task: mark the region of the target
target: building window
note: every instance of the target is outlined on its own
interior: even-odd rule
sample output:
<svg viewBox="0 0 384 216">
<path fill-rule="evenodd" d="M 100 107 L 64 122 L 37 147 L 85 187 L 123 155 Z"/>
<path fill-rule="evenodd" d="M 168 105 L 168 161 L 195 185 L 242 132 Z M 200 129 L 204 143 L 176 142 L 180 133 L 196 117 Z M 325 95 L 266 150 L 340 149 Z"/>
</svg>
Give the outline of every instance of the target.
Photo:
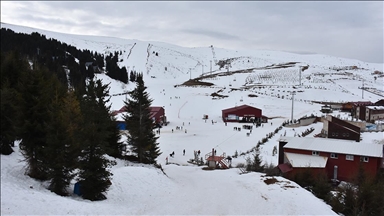
<svg viewBox="0 0 384 216">
<path fill-rule="evenodd" d="M 349 137 L 349 133 L 343 133 L 342 136 L 345 137 Z"/>
<path fill-rule="evenodd" d="M 354 156 L 352 155 L 346 155 L 346 160 L 354 161 L 352 160 L 354 160 Z"/>
<path fill-rule="evenodd" d="M 312 155 L 319 156 L 319 152 L 317 151 L 312 151 Z"/>
<path fill-rule="evenodd" d="M 330 158 L 337 159 L 338 158 L 338 154 L 334 153 L 331 153 Z"/>
<path fill-rule="evenodd" d="M 362 157 L 364 156 L 360 157 L 360 161 L 363 162 L 368 162 L 369 161 L 369 157 Z"/>
</svg>

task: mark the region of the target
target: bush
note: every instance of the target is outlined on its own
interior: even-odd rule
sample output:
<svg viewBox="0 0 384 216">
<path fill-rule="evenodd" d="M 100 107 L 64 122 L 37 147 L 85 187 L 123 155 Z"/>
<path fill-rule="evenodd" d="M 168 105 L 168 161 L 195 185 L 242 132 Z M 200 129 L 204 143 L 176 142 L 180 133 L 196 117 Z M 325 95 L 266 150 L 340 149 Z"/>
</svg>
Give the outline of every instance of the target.
<svg viewBox="0 0 384 216">
<path fill-rule="evenodd" d="M 277 153 L 277 146 L 275 146 L 273 147 L 272 156 L 275 156 Z"/>
<path fill-rule="evenodd" d="M 265 172 L 267 176 L 280 176 L 280 172 L 278 168 L 274 165 L 271 163 L 269 164 L 264 166 L 264 172 Z"/>
</svg>

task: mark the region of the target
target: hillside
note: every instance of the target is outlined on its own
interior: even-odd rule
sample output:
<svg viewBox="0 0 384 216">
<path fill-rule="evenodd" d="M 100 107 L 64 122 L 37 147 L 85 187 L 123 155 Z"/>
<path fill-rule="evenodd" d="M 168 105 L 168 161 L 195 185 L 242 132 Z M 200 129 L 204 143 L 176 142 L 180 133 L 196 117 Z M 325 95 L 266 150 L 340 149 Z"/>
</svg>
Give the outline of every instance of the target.
<svg viewBox="0 0 384 216">
<path fill-rule="evenodd" d="M 132 215 L 147 214 L 244 215 L 335 215 L 329 206 L 295 183 L 280 177 L 276 178 L 277 182 L 269 185 L 263 181 L 268 178 L 259 173 L 240 175 L 238 169 L 207 171 L 187 162 L 193 155 L 193 150 L 200 150 L 204 155 L 214 148 L 221 154 L 233 155 L 236 151 L 240 153 L 249 151 L 268 133 L 273 131 L 286 120 L 290 119 L 292 104 L 290 92 L 297 91 L 294 100 L 294 119 L 313 114 L 320 116 L 320 105 L 312 101 L 322 101 L 335 102 L 369 100 L 373 102 L 383 98 L 384 78 L 373 74 L 375 70 L 383 72 L 383 64 L 376 64 L 324 55 L 302 55 L 277 51 L 258 50 L 254 51 L 236 51 L 213 47 L 187 48 L 159 42 L 148 42 L 108 37 L 71 35 L 1 23 L 1 28 L 9 28 L 16 32 L 31 33 L 35 31 L 81 49 L 86 49 L 105 54 L 117 51 L 122 51 L 120 66 L 125 66 L 129 71 L 134 70 L 144 72 L 144 80 L 151 97 L 154 101 L 152 105 L 164 107 L 169 124 L 161 129 L 159 141 L 162 154 L 158 159 L 167 175 L 154 168 L 121 161 L 111 169 L 114 174 L 111 187 L 107 194 L 108 199 L 101 202 L 88 202 L 74 195 L 70 197 L 60 197 L 45 189 L 46 183 L 33 180 L 24 175 L 24 163 L 18 150 L 10 156 L 1 156 L 1 215 L 14 214 L 127 214 Z M 248 138 L 245 131 L 234 131 L 233 127 L 242 125 L 230 123 L 226 127 L 221 118 L 221 110 L 241 104 L 248 104 L 262 109 L 264 115 L 270 118 L 269 123 L 256 129 Z M 283 128 L 268 142 L 261 147 L 261 157 L 266 164 L 277 164 L 277 156 L 272 154 L 272 148 L 278 144 L 276 140 L 282 135 L 293 136 L 311 127 L 315 129 L 311 135 L 321 132 L 322 123 L 312 125 L 295 129 Z M 112 95 L 122 93 L 133 88 L 133 83 L 126 84 L 114 80 L 103 74 L 95 74 L 106 83 L 110 83 Z M 383 133 L 362 134 L 363 141 L 378 142 L 383 140 Z M 112 96 L 111 103 L 112 109 L 117 110 L 123 106 L 124 95 Z M 233 160 L 233 166 L 246 161 L 247 154 Z M 169 158 L 171 165 L 165 165 L 165 159 L 173 151 L 177 152 L 174 158 Z M 363 100 L 361 88 L 363 82 L 365 87 L 376 93 L 365 91 Z M 188 132 L 175 130 L 171 132 L 177 126 L 183 126 Z M 213 85 L 196 85 L 196 82 L 205 82 Z M 209 115 L 209 121 L 202 120 L 203 115 Z M 299 70 L 301 72 L 301 86 L 299 86 Z M 210 96 L 214 93 L 228 97 Z M 186 156 L 182 155 L 182 149 L 186 149 Z M 193 83 L 184 83 L 191 78 Z M 258 97 L 249 97 L 250 93 Z"/>
</svg>

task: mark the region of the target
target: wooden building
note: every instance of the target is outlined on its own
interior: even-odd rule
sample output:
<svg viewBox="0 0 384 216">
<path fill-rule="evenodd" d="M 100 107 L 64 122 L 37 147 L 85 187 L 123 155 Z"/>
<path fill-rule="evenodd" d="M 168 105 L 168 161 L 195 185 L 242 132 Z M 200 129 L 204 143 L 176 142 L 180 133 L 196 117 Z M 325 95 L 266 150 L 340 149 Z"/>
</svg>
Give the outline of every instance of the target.
<svg viewBox="0 0 384 216">
<path fill-rule="evenodd" d="M 379 106 L 384 106 L 384 99 L 380 99 L 382 100 L 378 100 L 377 103 L 376 101 L 374 105 Z"/>
<path fill-rule="evenodd" d="M 279 140 L 279 156 L 278 160 L 279 167 L 286 177 L 291 178 L 298 173 L 303 171 L 305 169 L 309 169 L 314 174 L 322 172 L 327 174 L 328 178 L 343 181 L 349 181 L 358 174 L 360 164 L 368 176 L 374 177 L 378 171 L 384 167 L 384 148 L 383 144 L 367 143 L 322 138 L 302 137 L 284 137 Z"/>
<path fill-rule="evenodd" d="M 156 127 L 160 127 L 167 124 L 167 119 L 165 115 L 165 110 L 163 107 L 155 106 L 151 106 L 150 108 L 149 106 L 150 118 L 152 119 L 155 126 Z M 126 125 L 124 120 L 123 117 L 124 113 L 126 113 L 126 109 L 124 105 L 120 110 L 113 111 L 111 114 L 112 116 L 116 116 L 117 120 L 116 120 L 118 128 L 121 130 L 125 130 L 126 129 Z"/>
<path fill-rule="evenodd" d="M 238 106 L 222 110 L 222 118 L 224 122 L 253 122 L 260 123 L 267 122 L 267 118 L 266 117 L 262 115 L 262 110 L 251 106 L 245 105 L 240 105 L 242 106 Z"/>
<path fill-rule="evenodd" d="M 150 117 L 153 121 L 155 124 L 164 125 L 162 124 L 167 124 L 167 122 L 165 114 L 165 109 L 163 107 L 155 106 L 154 107 L 150 107 Z"/>
<path fill-rule="evenodd" d="M 374 105 L 376 106 L 366 106 L 365 109 L 365 118 L 364 120 L 368 122 L 374 121 L 376 120 L 380 120 L 384 119 L 384 106 L 380 106 Z"/>
<path fill-rule="evenodd" d="M 356 107 L 361 106 L 372 105 L 374 104 L 370 101 L 358 101 L 354 102 L 349 102 L 345 103 L 342 105 L 342 109 L 340 110 L 347 112 L 352 112 L 356 110 Z"/>
<path fill-rule="evenodd" d="M 337 118 L 331 115 L 327 115 L 325 121 L 323 121 L 323 124 L 322 137 L 331 138 L 337 139 L 352 140 L 359 142 L 360 140 L 360 131 L 361 133 L 360 127 L 356 126 L 352 124 Z"/>
</svg>

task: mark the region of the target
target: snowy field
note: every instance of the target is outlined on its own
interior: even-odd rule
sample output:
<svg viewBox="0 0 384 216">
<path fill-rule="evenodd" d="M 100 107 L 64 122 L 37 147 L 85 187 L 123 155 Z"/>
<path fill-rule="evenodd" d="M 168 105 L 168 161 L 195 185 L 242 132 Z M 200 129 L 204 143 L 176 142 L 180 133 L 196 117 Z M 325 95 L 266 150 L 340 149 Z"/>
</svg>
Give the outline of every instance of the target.
<svg viewBox="0 0 384 216">
<path fill-rule="evenodd" d="M 269 178 L 260 173 L 252 173 L 240 175 L 237 168 L 225 170 L 205 171 L 201 168 L 186 161 L 193 158 L 193 152 L 200 149 L 202 157 L 215 148 L 218 154 L 234 155 L 236 151 L 240 153 L 249 151 L 263 138 L 291 117 L 292 103 L 290 92 L 295 91 L 293 115 L 295 119 L 312 114 L 321 116 L 321 105 L 311 101 L 330 101 L 335 102 L 368 100 L 375 102 L 383 97 L 364 91 L 364 100 L 359 88 L 363 79 L 366 86 L 379 89 L 384 85 L 383 77 L 376 79 L 370 74 L 375 70 L 383 71 L 383 64 L 375 64 L 323 55 L 301 55 L 276 51 L 234 51 L 216 48 L 214 57 L 211 47 L 201 48 L 185 48 L 163 43 L 100 37 L 69 35 L 5 24 L 1 26 L 15 31 L 28 33 L 38 31 L 45 35 L 78 47 L 104 53 L 122 50 L 120 66 L 125 66 L 143 73 L 148 92 L 154 101 L 152 105 L 164 107 L 169 124 L 163 127 L 158 140 L 162 154 L 158 158 L 157 162 L 162 165 L 166 176 L 161 171 L 150 166 L 136 164 L 117 160 L 117 165 L 112 168 L 113 176 L 112 185 L 107 193 L 108 200 L 97 202 L 90 202 L 74 195 L 67 197 L 57 196 L 46 189 L 47 183 L 33 180 L 24 175 L 25 165 L 17 147 L 14 148 L 16 152 L 9 156 L 1 156 L 1 215 L 336 215 L 327 204 L 293 182 L 280 177 L 276 177 L 277 183 L 267 185 L 264 181 Z M 200 80 L 213 83 L 211 87 L 199 87 L 175 86 L 183 83 L 191 77 L 195 78 L 210 72 L 210 61 L 234 58 L 230 70 L 240 70 L 290 62 L 301 62 L 293 67 L 282 69 L 265 69 L 255 70 L 251 73 L 238 73 L 231 76 L 218 76 L 214 78 Z M 272 118 L 262 127 L 254 128 L 250 136 L 246 136 L 248 130 L 234 131 L 232 127 L 241 127 L 242 124 L 232 123 L 224 124 L 221 117 L 221 110 L 246 104 L 262 109 L 263 115 Z M 304 127 L 284 128 L 261 147 L 261 158 L 267 164 L 277 164 L 277 155 L 272 156 L 272 150 L 280 136 L 294 136 L 312 127 L 316 129 L 309 136 L 319 133 L 323 126 L 321 122 Z M 104 83 L 111 83 L 110 94 L 118 94 L 135 88 L 134 82 L 126 85 L 99 74 Z M 362 133 L 363 143 L 367 142 L 383 143 L 384 133 Z M 242 89 L 253 76 L 254 84 L 260 81 L 260 74 L 270 76 L 261 83 L 267 86 Z M 112 96 L 111 102 L 112 110 L 117 110 L 123 107 L 125 96 Z M 344 75 L 329 68 L 348 66 L 357 65 L 360 69 L 347 71 L 353 75 Z M 298 77 L 299 65 L 310 65 L 302 74 L 302 86 L 298 86 Z M 232 160 L 233 166 L 244 162 L 249 154 Z M 212 73 L 226 72 L 227 69 L 213 65 Z M 227 98 L 214 99 L 209 95 L 218 91 Z M 147 58 L 147 53 L 159 52 L 159 56 L 151 55 Z M 202 119 L 204 114 L 210 116 L 206 122 Z M 176 152 L 174 158 L 168 157 L 172 151 Z M 172 164 L 166 165 L 166 156 Z M 176 126 L 182 126 L 183 130 L 176 130 Z M 247 97 L 254 93 L 259 97 Z M 181 154 L 185 148 L 186 155 Z"/>
</svg>

